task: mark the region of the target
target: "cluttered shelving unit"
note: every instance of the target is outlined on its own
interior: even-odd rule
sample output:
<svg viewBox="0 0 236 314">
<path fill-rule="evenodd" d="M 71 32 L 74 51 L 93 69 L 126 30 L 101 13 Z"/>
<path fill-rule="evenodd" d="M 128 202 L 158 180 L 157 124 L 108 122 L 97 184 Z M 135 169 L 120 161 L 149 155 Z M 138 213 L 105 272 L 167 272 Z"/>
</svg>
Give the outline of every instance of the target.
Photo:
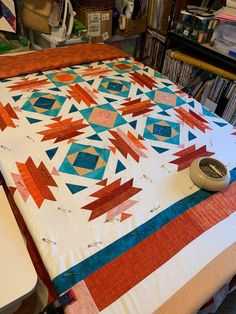
<svg viewBox="0 0 236 314">
<path fill-rule="evenodd" d="M 149 0 L 147 4 L 147 12 L 148 18 L 147 23 L 145 44 L 143 58 L 144 63 L 160 71 L 163 65 L 165 52 L 167 45 L 167 35 L 170 28 L 170 24 L 174 15 L 174 10 L 176 7 L 176 1 L 169 1 L 171 0 L 161 1 Z"/>
<path fill-rule="evenodd" d="M 225 18 L 228 18 L 228 8 L 222 8 L 223 12 L 218 13 L 217 20 L 215 18 L 215 12 L 206 17 L 198 16 L 201 6 L 208 4 L 215 5 L 215 10 L 226 4 L 225 1 L 204 1 L 199 3 L 199 8 L 195 7 L 196 13 L 191 15 L 188 4 L 192 5 L 191 1 L 184 1 L 178 0 L 172 2 L 172 6 L 163 1 L 161 5 L 166 5 L 162 11 L 168 14 L 168 23 L 162 29 L 149 26 L 147 30 L 145 51 L 144 56 L 144 62 L 149 65 L 160 71 L 187 93 L 198 100 L 212 111 L 221 116 L 234 125 L 236 125 L 236 61 L 234 51 L 234 44 L 230 45 L 228 51 L 222 48 L 221 39 L 215 30 L 220 28 L 225 22 Z M 213 45 L 213 38 L 216 32 L 215 39 L 221 44 L 220 49 Z M 211 12 L 207 7 L 203 8 L 207 12 Z M 229 13 L 234 12 L 233 8 Z M 231 25 L 231 21 L 226 21 Z"/>
<path fill-rule="evenodd" d="M 192 52 L 193 56 L 194 54 L 199 56 L 199 58 L 204 59 L 208 59 L 209 62 L 214 64 L 218 63 L 222 68 L 227 69 L 231 71 L 236 73 L 236 60 L 235 58 L 218 51 L 212 46 L 208 43 L 203 44 L 194 42 L 185 37 L 181 36 L 174 31 L 170 31 L 168 39 L 169 43 L 169 47 L 177 47 L 177 46 L 182 50 L 186 50 L 187 47 L 191 53 Z"/>
<path fill-rule="evenodd" d="M 142 53 L 140 48 L 146 28 L 146 13 L 145 9 L 147 0 L 134 2 L 134 6 L 130 7 L 121 0 L 105 0 L 101 1 L 97 0 L 46 0 L 42 1 L 34 0 L 3 0 L 8 3 L 14 13 L 14 21 L 12 29 L 0 29 L 0 54 L 13 53 L 17 53 L 19 49 L 16 50 L 13 44 L 12 38 L 24 36 L 27 42 L 27 47 L 23 50 L 38 50 L 78 44 L 82 43 L 99 42 L 105 42 L 113 45 L 139 58 Z M 120 27 L 119 18 L 122 14 L 123 18 L 122 28 Z M 1 13 L 1 0 L 0 2 L 0 15 Z M 8 36 L 9 31 L 13 33 Z"/>
</svg>

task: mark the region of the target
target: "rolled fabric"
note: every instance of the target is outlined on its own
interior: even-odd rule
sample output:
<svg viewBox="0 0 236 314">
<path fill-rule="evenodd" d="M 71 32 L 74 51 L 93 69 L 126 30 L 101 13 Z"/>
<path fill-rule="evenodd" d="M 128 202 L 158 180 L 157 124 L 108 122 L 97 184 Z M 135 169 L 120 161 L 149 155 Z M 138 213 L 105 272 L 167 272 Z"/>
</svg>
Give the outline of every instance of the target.
<svg viewBox="0 0 236 314">
<path fill-rule="evenodd" d="M 219 68 L 209 63 L 196 58 L 189 55 L 183 53 L 183 52 L 176 50 L 171 52 L 171 58 L 181 61 L 186 63 L 200 68 L 204 70 L 208 71 L 217 75 L 222 76 L 228 79 L 232 80 L 236 80 L 236 75 L 221 68 Z"/>
</svg>

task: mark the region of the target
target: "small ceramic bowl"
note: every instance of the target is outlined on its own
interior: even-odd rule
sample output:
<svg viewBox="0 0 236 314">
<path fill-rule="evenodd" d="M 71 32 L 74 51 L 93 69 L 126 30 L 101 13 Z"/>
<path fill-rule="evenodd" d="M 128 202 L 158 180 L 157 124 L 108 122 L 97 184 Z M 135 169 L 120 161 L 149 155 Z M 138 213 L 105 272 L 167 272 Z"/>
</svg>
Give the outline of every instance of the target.
<svg viewBox="0 0 236 314">
<path fill-rule="evenodd" d="M 194 160 L 191 164 L 190 169 L 190 176 L 193 182 L 200 188 L 211 191 L 219 191 L 226 188 L 230 181 L 230 174 L 228 170 L 224 164 L 218 160 L 213 158 L 203 157 L 202 158 L 198 158 Z"/>
</svg>

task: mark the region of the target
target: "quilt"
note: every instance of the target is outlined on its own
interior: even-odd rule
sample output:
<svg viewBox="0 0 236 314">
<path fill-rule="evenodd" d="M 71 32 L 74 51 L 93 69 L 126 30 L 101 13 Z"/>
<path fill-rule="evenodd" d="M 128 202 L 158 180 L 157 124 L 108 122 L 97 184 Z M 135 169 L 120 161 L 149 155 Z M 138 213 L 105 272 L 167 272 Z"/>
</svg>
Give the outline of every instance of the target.
<svg viewBox="0 0 236 314">
<path fill-rule="evenodd" d="M 75 299 L 74 303 L 67 307 L 66 313 L 152 313 L 173 295 L 214 258 L 236 241 L 236 129 L 183 93 L 170 81 L 159 73 L 128 56 L 116 56 L 110 59 L 71 65 L 52 68 L 36 72 L 0 79 L 0 169 L 31 234 L 58 294 L 71 291 Z M 211 193 L 200 189 L 194 185 L 189 176 L 189 167 L 194 158 L 211 155 L 226 164 L 231 174 L 231 185 L 220 193 Z M 83 45 L 79 45 L 78 54 Z"/>
<path fill-rule="evenodd" d="M 10 0 L 0 0 L 0 29 L 1 31 L 14 32 L 15 34 L 16 30 L 16 15 L 14 1 Z"/>
</svg>

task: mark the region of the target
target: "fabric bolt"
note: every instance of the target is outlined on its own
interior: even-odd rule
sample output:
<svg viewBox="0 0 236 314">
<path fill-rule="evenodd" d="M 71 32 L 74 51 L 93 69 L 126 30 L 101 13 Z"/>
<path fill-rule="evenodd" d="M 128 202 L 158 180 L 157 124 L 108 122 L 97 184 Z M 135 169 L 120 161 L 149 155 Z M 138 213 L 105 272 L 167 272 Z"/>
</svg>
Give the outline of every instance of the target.
<svg viewBox="0 0 236 314">
<path fill-rule="evenodd" d="M 8 187 L 19 209 L 18 216 L 24 220 L 58 294 L 62 294 L 69 289 L 77 300 L 67 308 L 67 314 L 73 313 L 79 308 L 82 313 L 152 313 L 162 306 L 210 263 L 236 242 L 236 146 L 235 142 L 236 130 L 229 124 L 180 91 L 174 84 L 159 73 L 117 50 L 105 45 L 85 44 L 70 49 L 62 48 L 29 54 L 29 63 L 24 67 L 17 66 L 25 56 L 18 56 L 15 60 L 4 57 L 4 65 L 0 72 L 0 167 Z M 211 156 L 225 163 L 231 174 L 231 184 L 226 190 L 216 193 L 201 190 L 192 183 L 189 174 L 189 166 L 194 159 L 203 156 Z M 17 68 L 9 72 L 9 64 L 13 60 Z"/>
<path fill-rule="evenodd" d="M 102 44 L 99 47 L 95 44 L 83 44 L 83 46 L 79 45 L 79 48 L 78 45 L 59 48 L 50 49 L 42 51 L 38 51 L 28 54 L 27 55 L 27 61 L 26 63 L 25 54 L 21 54 L 12 56 L 2 56 L 0 60 L 1 64 L 0 71 L 0 78 L 7 78 L 22 74 L 26 74 L 39 71 L 41 70 L 43 65 L 44 70 L 56 69 L 58 67 L 63 67 L 70 66 L 76 64 L 89 62 L 101 60 L 106 60 L 111 58 L 124 57 L 129 56 L 129 54 L 120 50 L 113 46 Z"/>
</svg>

